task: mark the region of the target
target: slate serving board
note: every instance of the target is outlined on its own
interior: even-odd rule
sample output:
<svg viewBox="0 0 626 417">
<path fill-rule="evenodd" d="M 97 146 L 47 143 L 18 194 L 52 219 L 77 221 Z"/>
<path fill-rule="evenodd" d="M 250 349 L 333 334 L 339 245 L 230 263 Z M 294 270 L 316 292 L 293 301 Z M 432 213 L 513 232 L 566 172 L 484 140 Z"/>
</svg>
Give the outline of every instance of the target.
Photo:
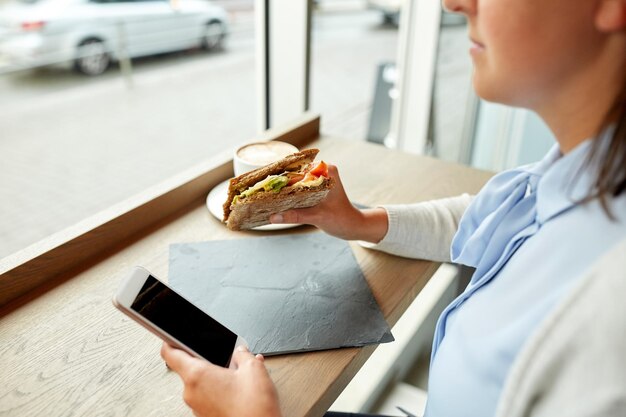
<svg viewBox="0 0 626 417">
<path fill-rule="evenodd" d="M 247 340 L 253 353 L 273 354 L 359 346 L 388 342 L 394 339 L 347 242 L 318 232 L 305 234 L 177 244 L 170 245 L 169 285 L 207 313 Z"/>
</svg>

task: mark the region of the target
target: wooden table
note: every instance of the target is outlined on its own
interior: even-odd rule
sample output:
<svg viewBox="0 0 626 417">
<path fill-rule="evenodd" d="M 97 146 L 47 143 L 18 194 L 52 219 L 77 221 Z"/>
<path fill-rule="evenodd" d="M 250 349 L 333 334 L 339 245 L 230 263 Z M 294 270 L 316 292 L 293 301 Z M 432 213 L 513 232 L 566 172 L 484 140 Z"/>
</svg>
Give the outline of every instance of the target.
<svg viewBox="0 0 626 417">
<path fill-rule="evenodd" d="M 167 185 L 169 192 L 152 192 L 151 199 L 132 200 L 118 218 L 108 213 L 84 226 L 83 233 L 77 233 L 76 229 L 4 262 L 0 269 L 0 294 L 17 294 L 4 300 L 5 305 L 0 311 L 0 416 L 191 416 L 181 397 L 181 384 L 176 375 L 167 371 L 159 355 L 160 341 L 112 307 L 111 298 L 123 276 L 135 265 L 143 265 L 160 277 L 167 278 L 168 244 L 179 242 L 232 239 L 282 233 L 307 233 L 314 229 L 306 227 L 280 232 L 231 232 L 209 214 L 202 200 L 210 188 L 231 174 L 230 165 L 224 163 L 194 177 L 203 179 Z M 291 140 L 298 146 L 320 147 L 320 157 L 339 166 L 343 181 L 351 199 L 367 205 L 414 202 L 477 191 L 488 178 L 489 174 L 462 166 L 388 150 L 380 146 L 319 136 L 319 118 L 309 117 L 300 123 L 307 129 L 288 129 L 265 137 Z M 321 416 L 370 355 L 375 347 L 366 347 L 279 356 L 266 359 L 266 364 L 278 390 L 284 416 Z M 395 323 L 438 267 L 437 263 L 401 258 L 351 245 L 376 299 L 390 325 Z M 154 222 L 145 222 L 146 213 L 161 211 L 162 217 L 155 214 Z M 186 197 L 191 203 L 179 208 L 173 201 L 184 202 Z M 194 190 L 181 194 L 181 187 L 190 187 Z M 29 281 L 38 284 L 31 289 Z M 135 226 L 136 233 L 127 232 Z"/>
</svg>

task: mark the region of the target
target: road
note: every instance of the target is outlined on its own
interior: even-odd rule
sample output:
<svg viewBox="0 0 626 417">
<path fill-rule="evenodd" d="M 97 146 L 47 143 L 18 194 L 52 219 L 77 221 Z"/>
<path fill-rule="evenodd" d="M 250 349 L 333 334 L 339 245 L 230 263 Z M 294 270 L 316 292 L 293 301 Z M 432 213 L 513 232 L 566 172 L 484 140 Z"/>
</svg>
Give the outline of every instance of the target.
<svg viewBox="0 0 626 417">
<path fill-rule="evenodd" d="M 46 69 L 0 76 L 0 258 L 63 229 L 183 170 L 220 151 L 253 138 L 256 132 L 255 64 L 253 14 L 244 10 L 233 15 L 233 33 L 224 50 L 213 53 L 193 51 L 134 61 L 133 89 L 129 89 L 115 67 L 102 77 L 88 78 L 64 70 Z M 397 30 L 380 24 L 381 18 L 377 12 L 363 10 L 339 11 L 315 14 L 313 25 L 312 76 L 312 109 L 323 114 L 323 130 L 343 137 L 364 138 L 374 87 L 376 68 L 380 62 L 396 60 Z"/>
</svg>

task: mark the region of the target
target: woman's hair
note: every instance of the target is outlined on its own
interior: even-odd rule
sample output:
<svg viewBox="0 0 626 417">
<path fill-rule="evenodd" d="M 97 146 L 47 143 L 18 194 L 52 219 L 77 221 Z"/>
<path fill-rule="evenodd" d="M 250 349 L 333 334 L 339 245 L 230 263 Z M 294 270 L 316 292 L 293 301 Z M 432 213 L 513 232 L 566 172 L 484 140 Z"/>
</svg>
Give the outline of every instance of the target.
<svg viewBox="0 0 626 417">
<path fill-rule="evenodd" d="M 587 201 L 597 197 L 609 218 L 614 219 L 608 203 L 609 199 L 616 197 L 626 191 L 626 83 L 625 81 L 620 94 L 607 114 L 598 134 L 609 126 L 614 125 L 614 130 L 608 144 L 600 140 L 595 140 L 590 151 L 588 164 L 599 168 L 589 196 L 584 200 Z"/>
</svg>

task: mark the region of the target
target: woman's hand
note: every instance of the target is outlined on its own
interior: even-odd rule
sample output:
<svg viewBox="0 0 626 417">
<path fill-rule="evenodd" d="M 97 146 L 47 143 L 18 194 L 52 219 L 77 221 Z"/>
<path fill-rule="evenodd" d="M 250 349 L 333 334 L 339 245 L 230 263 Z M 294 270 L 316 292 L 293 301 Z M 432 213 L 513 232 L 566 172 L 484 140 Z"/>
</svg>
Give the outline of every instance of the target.
<svg viewBox="0 0 626 417">
<path fill-rule="evenodd" d="M 183 351 L 164 343 L 161 350 L 161 355 L 170 369 L 179 374 L 184 384 L 183 399 L 198 417 L 223 417 L 227 416 L 248 417 L 281 417 L 277 394 L 274 386 L 265 367 L 263 356 L 259 355 L 254 356 L 245 347 L 238 347 L 231 360 L 231 369 L 223 368 L 198 358 L 193 357 Z"/>
<path fill-rule="evenodd" d="M 377 243 L 386 235 L 388 226 L 387 214 L 383 208 L 359 210 L 353 206 L 347 196 L 340 179 L 337 167 L 329 164 L 328 169 L 329 175 L 336 183 L 323 201 L 314 207 L 290 210 L 285 212 L 272 215 L 270 219 L 271 223 L 282 223 L 311 224 L 331 235 L 347 240 L 362 240 Z"/>
</svg>

